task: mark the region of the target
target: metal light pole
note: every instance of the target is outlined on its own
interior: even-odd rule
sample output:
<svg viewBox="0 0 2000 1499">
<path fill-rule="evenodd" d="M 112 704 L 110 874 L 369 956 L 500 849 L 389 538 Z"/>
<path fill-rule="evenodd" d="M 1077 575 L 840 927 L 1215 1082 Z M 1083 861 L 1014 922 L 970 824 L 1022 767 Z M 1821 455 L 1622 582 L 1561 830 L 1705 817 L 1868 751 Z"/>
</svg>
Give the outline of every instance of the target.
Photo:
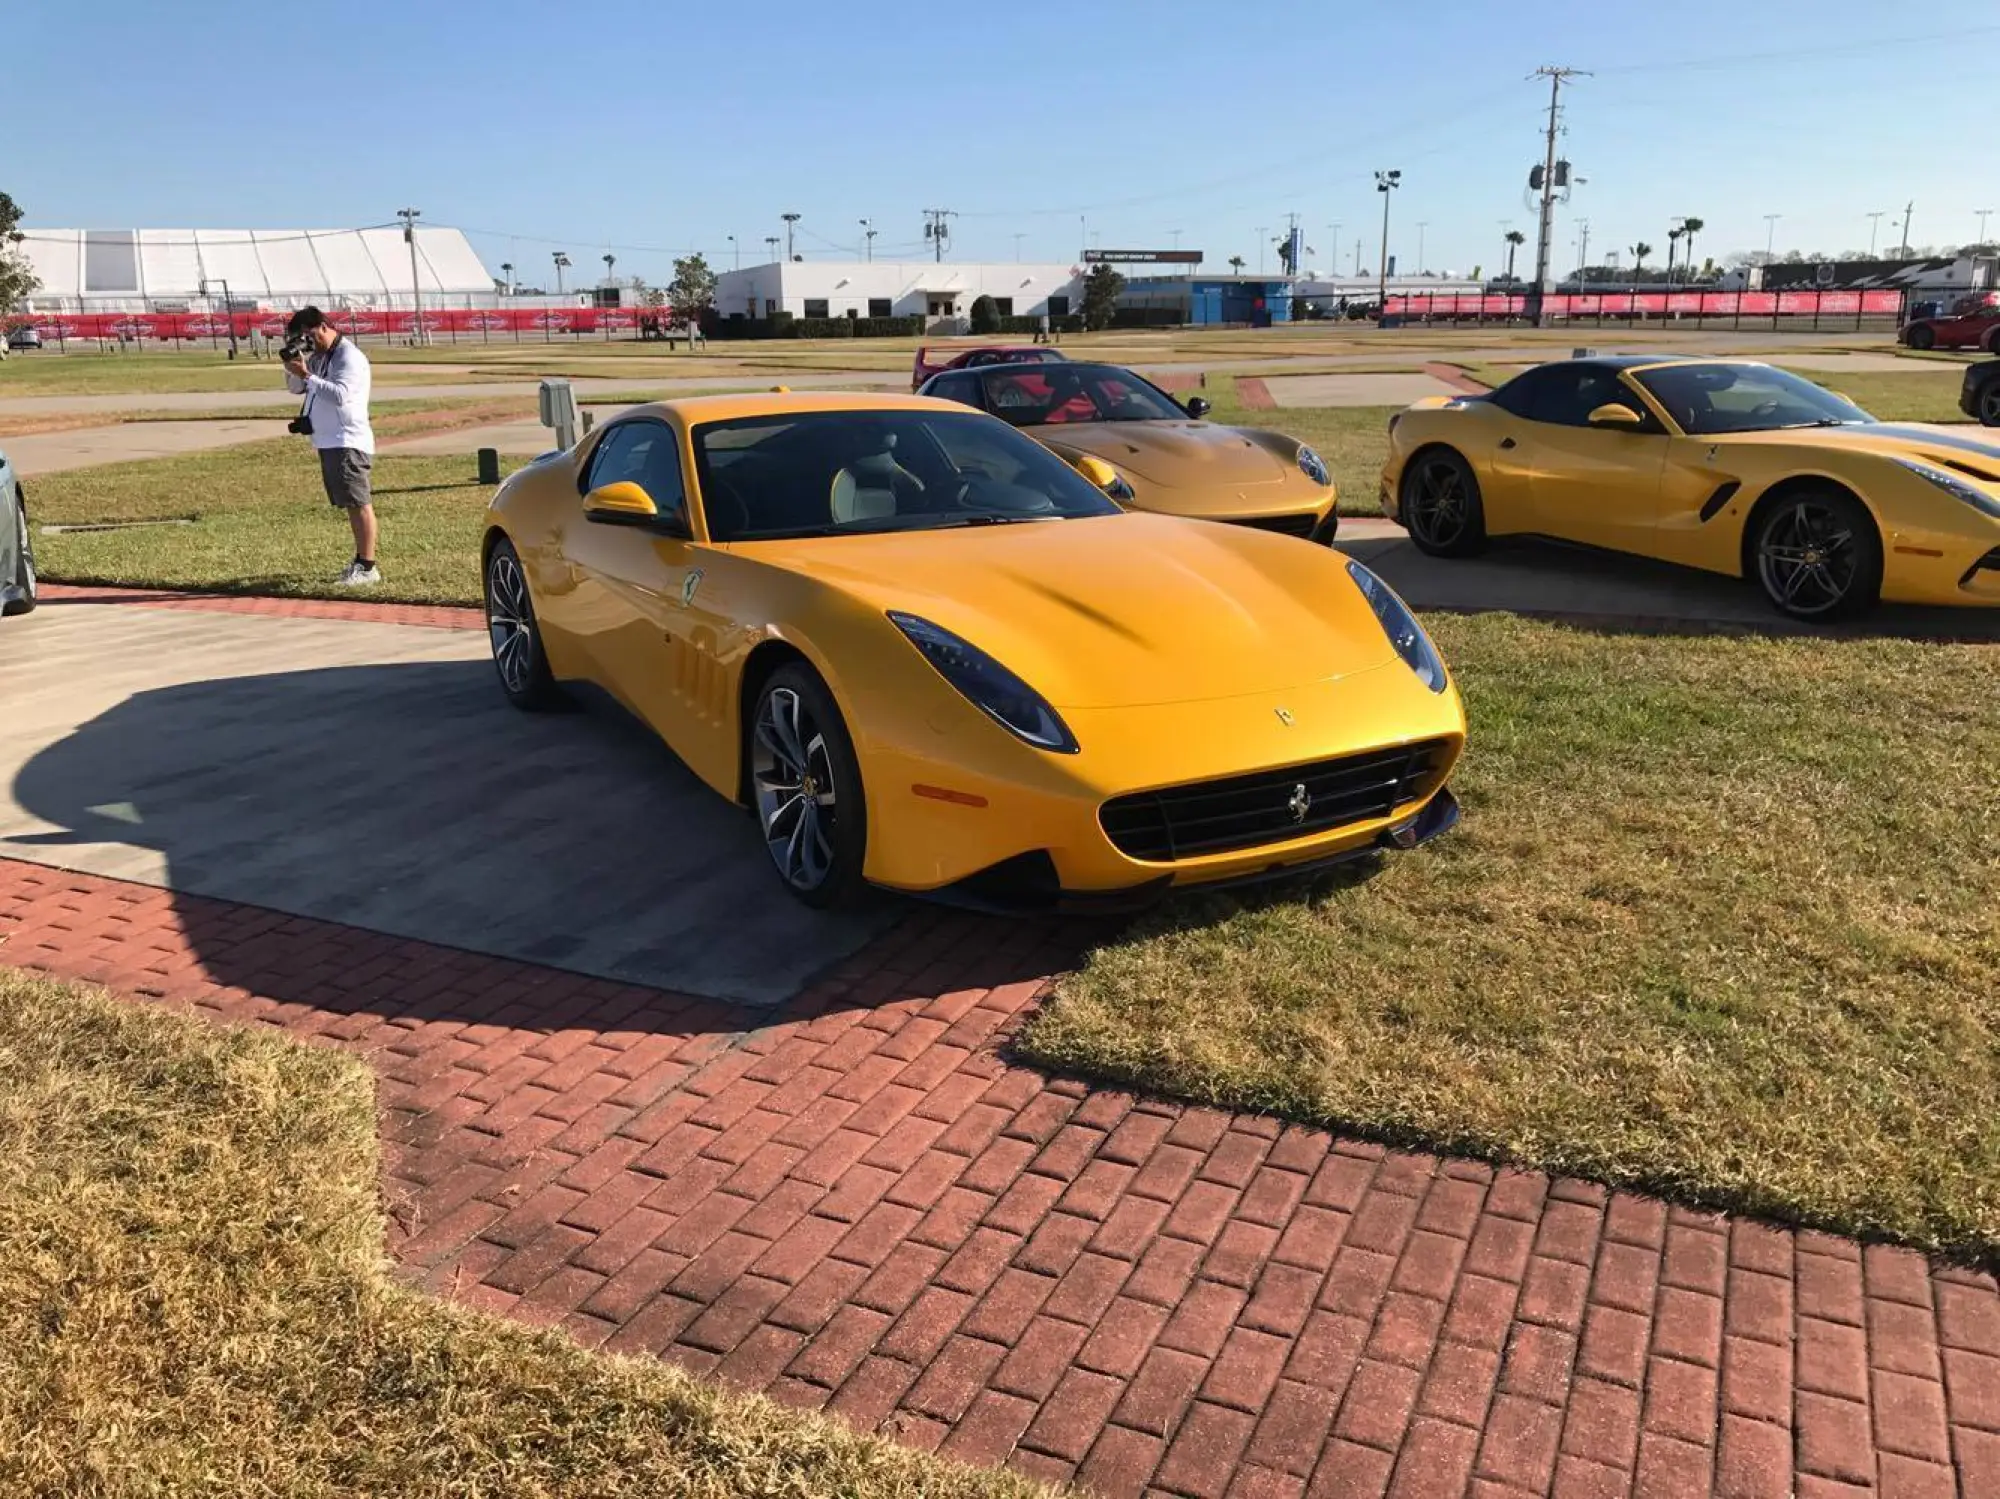
<svg viewBox="0 0 2000 1499">
<path fill-rule="evenodd" d="M 501 268 L 505 274 L 506 287 L 505 294 L 509 296 L 513 295 L 515 286 L 514 277 L 515 265 L 511 261 L 502 263 Z"/>
<path fill-rule="evenodd" d="M 802 216 L 796 212 L 787 212 L 780 215 L 786 225 L 785 235 L 786 255 L 787 264 L 793 259 L 793 228 Z"/>
<path fill-rule="evenodd" d="M 1588 251 L 1590 232 L 1588 218 L 1580 218 L 1578 222 L 1579 236 L 1578 270 L 1577 277 L 1579 288 L 1587 283 Z"/>
<path fill-rule="evenodd" d="M 777 262 L 778 254 L 779 236 L 771 235 L 763 237 L 773 262 Z"/>
<path fill-rule="evenodd" d="M 1021 256 L 1021 242 L 1025 235 L 1020 232 L 1015 232 L 1011 237 L 1014 242 L 1014 262 L 1019 263 Z"/>
<path fill-rule="evenodd" d="M 1906 210 L 1903 222 L 1901 252 L 1904 259 L 1910 258 L 1911 248 L 1910 228 L 1914 205 L 1912 199 L 1906 206 Z"/>
<path fill-rule="evenodd" d="M 866 260 L 872 263 L 872 241 L 877 232 L 874 228 L 870 219 L 864 217 L 858 221 L 860 226 L 864 229 L 865 255 Z"/>
<path fill-rule="evenodd" d="M 420 345 L 427 345 L 429 341 L 425 332 L 421 309 L 421 295 L 417 249 L 414 231 L 416 221 L 420 216 L 420 210 L 408 207 L 397 210 L 397 216 L 403 220 L 403 233 L 410 250 L 410 254 L 413 288 L 413 342 Z"/>
<path fill-rule="evenodd" d="M 1880 218 L 1884 216 L 1884 211 L 1875 211 L 1865 215 L 1871 220 L 1871 236 L 1869 254 L 1870 260 L 1875 259 Z"/>
<path fill-rule="evenodd" d="M 1258 226 L 1255 231 L 1259 248 L 1259 254 L 1257 266 L 1258 274 L 1262 275 L 1264 271 L 1265 237 L 1268 231 L 1268 226 Z"/>
<path fill-rule="evenodd" d="M 1378 321 L 1382 315 L 1386 305 L 1387 250 L 1390 204 L 1391 193 L 1400 186 L 1400 170 L 1379 171 L 1375 173 L 1377 191 L 1382 195 L 1383 209 L 1381 247 L 1381 257 L 1378 263 Z M 1357 263 L 1359 259 L 1359 247 L 1357 241 Z"/>
<path fill-rule="evenodd" d="M 1782 218 L 1780 214 L 1773 213 L 1764 215 L 1767 226 L 1767 237 L 1766 264 L 1770 264 L 1774 257 L 1774 246 L 1775 224 Z"/>
<path fill-rule="evenodd" d="M 1339 253 L 1342 224 L 1338 221 L 1334 221 L 1330 224 L 1331 236 L 1330 274 L 1336 278 L 1339 274 Z"/>
<path fill-rule="evenodd" d="M 556 251 L 551 253 L 554 266 L 559 296 L 563 295 L 563 271 L 570 263 L 569 259 L 564 251 Z"/>
<path fill-rule="evenodd" d="M 740 246 L 737 236 L 733 234 L 728 234 L 726 240 L 732 248 L 733 269 L 740 270 Z"/>
<path fill-rule="evenodd" d="M 1418 273 L 1421 277 L 1425 272 L 1425 233 L 1428 221 L 1418 221 L 1417 226 L 1419 233 L 1418 260 Z"/>
<path fill-rule="evenodd" d="M 1995 210 L 1988 208 L 1974 211 L 1979 221 L 1979 230 L 1976 243 L 1983 245 L 1987 243 L 1986 236 L 1986 222 Z"/>
</svg>

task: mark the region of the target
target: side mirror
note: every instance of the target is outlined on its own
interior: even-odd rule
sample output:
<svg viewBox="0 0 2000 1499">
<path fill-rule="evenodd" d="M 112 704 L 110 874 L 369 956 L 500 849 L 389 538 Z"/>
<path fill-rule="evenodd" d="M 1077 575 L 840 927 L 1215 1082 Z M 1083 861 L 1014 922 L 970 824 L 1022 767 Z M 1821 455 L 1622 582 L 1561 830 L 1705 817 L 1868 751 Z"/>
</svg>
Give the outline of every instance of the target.
<svg viewBox="0 0 2000 1499">
<path fill-rule="evenodd" d="M 1614 402 L 1600 405 L 1589 414 L 1588 425 L 1593 428 L 1636 432 L 1644 426 L 1644 419 L 1639 413 L 1622 404 Z"/>
<path fill-rule="evenodd" d="M 1212 409 L 1212 405 L 1206 398 L 1199 396 L 1192 396 L 1185 403 L 1185 409 L 1190 417 L 1198 419 L 1207 415 Z"/>
<path fill-rule="evenodd" d="M 1083 454 L 1075 462 L 1075 467 L 1086 479 L 1102 491 L 1116 497 L 1121 490 L 1128 495 L 1131 491 L 1110 463 L 1094 455 Z"/>
<path fill-rule="evenodd" d="M 613 524 L 648 525 L 658 522 L 660 516 L 657 506 L 642 486 L 630 481 L 620 481 L 595 488 L 586 495 L 584 502 L 584 515 L 589 520 Z"/>
</svg>

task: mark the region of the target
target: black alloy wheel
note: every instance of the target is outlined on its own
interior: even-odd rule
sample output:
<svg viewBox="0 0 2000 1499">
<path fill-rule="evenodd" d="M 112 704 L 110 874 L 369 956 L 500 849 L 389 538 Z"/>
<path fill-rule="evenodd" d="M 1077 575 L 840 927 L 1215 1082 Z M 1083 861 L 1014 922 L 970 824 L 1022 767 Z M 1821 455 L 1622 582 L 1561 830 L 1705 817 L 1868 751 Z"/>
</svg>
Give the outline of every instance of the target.
<svg viewBox="0 0 2000 1499">
<path fill-rule="evenodd" d="M 539 711 L 555 705 L 561 699 L 546 659 L 525 574 L 513 544 L 503 536 L 491 546 L 485 571 L 485 609 L 490 643 L 497 674 L 509 701 L 525 711 Z"/>
<path fill-rule="evenodd" d="M 1784 499 L 1764 512 L 1755 538 L 1755 577 L 1774 607 L 1795 619 L 1825 621 L 1849 617 L 1873 606 L 1879 597 L 1883 566 L 1881 540 L 1869 512 L 1850 495 L 1830 490 L 1801 493 Z"/>
<path fill-rule="evenodd" d="M 793 897 L 815 908 L 833 908 L 849 904 L 861 893 L 866 834 L 866 810 L 857 760 L 838 708 L 820 678 L 803 664 L 790 664 L 773 673 L 760 690 L 752 718 L 749 764 L 753 807 L 772 866 Z"/>
<path fill-rule="evenodd" d="M 1487 540 L 1478 481 L 1464 458 L 1452 449 L 1436 448 L 1419 453 L 1407 466 L 1401 481 L 1399 516 L 1415 545 L 1426 554 L 1441 557 L 1467 557 L 1484 550 Z"/>
<path fill-rule="evenodd" d="M 1978 419 L 1982 425 L 1989 427 L 2000 427 L 2000 373 L 1996 373 L 1994 377 L 1987 380 L 1977 400 Z"/>
</svg>

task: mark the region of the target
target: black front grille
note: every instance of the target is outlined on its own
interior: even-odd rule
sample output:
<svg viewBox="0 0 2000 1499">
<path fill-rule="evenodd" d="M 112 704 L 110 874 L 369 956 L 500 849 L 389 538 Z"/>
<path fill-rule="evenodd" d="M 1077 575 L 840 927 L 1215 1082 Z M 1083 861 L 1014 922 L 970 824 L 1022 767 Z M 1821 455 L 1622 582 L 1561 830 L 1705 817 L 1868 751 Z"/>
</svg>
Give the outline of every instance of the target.
<svg viewBox="0 0 2000 1499">
<path fill-rule="evenodd" d="M 1313 534 L 1317 519 L 1313 514 L 1304 514 L 1233 518 L 1233 523 L 1295 537 L 1308 538 Z"/>
<path fill-rule="evenodd" d="M 1432 791 L 1444 766 L 1448 740 L 1429 740 L 1406 746 L 1372 751 L 1304 765 L 1118 797 L 1100 807 L 1100 824 L 1116 848 L 1128 857 L 1149 862 L 1167 862 L 1287 841 L 1323 831 L 1386 816 Z"/>
</svg>

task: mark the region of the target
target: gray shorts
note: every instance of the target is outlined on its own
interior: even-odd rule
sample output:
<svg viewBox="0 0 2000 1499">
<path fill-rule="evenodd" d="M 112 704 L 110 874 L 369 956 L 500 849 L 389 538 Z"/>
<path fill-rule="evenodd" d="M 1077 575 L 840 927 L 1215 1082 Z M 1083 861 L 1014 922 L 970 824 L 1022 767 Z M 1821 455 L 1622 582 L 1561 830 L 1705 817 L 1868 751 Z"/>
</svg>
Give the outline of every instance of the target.
<svg viewBox="0 0 2000 1499">
<path fill-rule="evenodd" d="M 370 476 L 373 455 L 352 448 L 323 448 L 318 450 L 325 490 L 331 504 L 336 508 L 353 509 L 371 505 Z"/>
</svg>

